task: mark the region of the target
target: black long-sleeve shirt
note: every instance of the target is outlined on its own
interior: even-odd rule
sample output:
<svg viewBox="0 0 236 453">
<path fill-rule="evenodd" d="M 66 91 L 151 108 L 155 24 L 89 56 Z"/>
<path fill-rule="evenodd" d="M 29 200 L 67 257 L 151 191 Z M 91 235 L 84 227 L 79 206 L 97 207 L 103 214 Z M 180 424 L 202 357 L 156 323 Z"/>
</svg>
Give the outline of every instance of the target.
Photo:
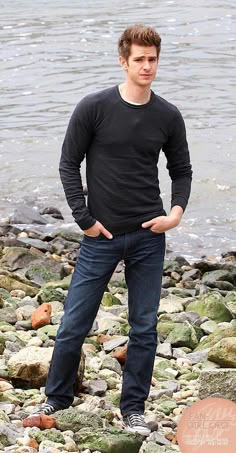
<svg viewBox="0 0 236 453">
<path fill-rule="evenodd" d="M 151 97 L 148 103 L 140 105 L 134 105 L 124 101 L 120 95 L 118 86 L 110 88 L 87 96 L 81 100 L 75 109 L 70 120 L 63 144 L 59 170 L 66 197 L 75 220 L 82 230 L 88 229 L 98 220 L 113 234 L 118 234 L 134 231 L 141 227 L 142 223 L 160 215 L 165 215 L 160 193 L 157 164 L 161 148 L 167 157 L 167 166 L 172 183 L 172 194 L 171 207 L 178 205 L 185 210 L 190 193 L 192 172 L 190 162 L 184 122 L 179 110 L 173 105 L 151 92 Z M 84 197 L 80 171 L 81 163 L 86 155 L 86 173 L 88 192 L 88 205 Z"/>
</svg>

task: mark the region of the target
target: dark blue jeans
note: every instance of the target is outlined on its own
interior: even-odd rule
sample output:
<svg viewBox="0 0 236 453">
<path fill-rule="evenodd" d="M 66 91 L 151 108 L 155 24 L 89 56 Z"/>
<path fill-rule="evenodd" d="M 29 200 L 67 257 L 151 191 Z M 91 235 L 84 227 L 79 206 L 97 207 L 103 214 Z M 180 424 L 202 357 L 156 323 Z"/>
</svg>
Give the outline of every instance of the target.
<svg viewBox="0 0 236 453">
<path fill-rule="evenodd" d="M 65 312 L 57 336 L 46 387 L 46 394 L 49 402 L 59 408 L 68 408 L 73 401 L 73 386 L 75 382 L 81 355 L 81 348 L 85 338 L 91 328 L 99 308 L 103 294 L 112 275 L 119 261 L 123 259 L 125 263 L 125 276 L 128 288 L 129 321 L 130 327 L 127 357 L 123 372 L 123 381 L 120 407 L 122 415 L 127 415 L 133 413 L 144 413 L 144 405 L 149 393 L 157 343 L 157 313 L 159 305 L 165 247 L 165 234 L 157 234 L 148 229 L 142 229 L 137 231 L 116 236 L 110 240 L 101 235 L 96 238 L 85 236 L 82 242 L 79 256 L 76 264 L 65 305 Z"/>
</svg>

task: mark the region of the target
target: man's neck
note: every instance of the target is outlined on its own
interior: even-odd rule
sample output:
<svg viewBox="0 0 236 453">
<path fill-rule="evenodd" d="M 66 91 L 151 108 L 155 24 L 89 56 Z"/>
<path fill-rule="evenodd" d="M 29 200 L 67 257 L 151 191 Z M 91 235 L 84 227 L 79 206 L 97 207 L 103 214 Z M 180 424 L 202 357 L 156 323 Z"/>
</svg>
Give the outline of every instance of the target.
<svg viewBox="0 0 236 453">
<path fill-rule="evenodd" d="M 133 103 L 141 104 L 145 104 L 149 102 L 151 94 L 150 86 L 144 87 L 132 86 L 126 82 L 119 85 L 119 88 L 121 96 L 125 101 Z"/>
</svg>

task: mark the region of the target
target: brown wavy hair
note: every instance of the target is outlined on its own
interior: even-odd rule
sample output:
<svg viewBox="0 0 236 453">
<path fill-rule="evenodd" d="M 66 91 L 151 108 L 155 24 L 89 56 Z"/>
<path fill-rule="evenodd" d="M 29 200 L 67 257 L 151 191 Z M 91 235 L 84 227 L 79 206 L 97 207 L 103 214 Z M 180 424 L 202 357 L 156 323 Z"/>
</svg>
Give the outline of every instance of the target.
<svg viewBox="0 0 236 453">
<path fill-rule="evenodd" d="M 159 35 L 154 28 L 140 24 L 135 24 L 135 25 L 128 27 L 122 34 L 119 39 L 118 44 L 118 49 L 119 55 L 123 57 L 127 60 L 130 55 L 131 45 L 136 44 L 142 46 L 155 46 L 157 51 L 157 56 L 158 58 L 160 53 L 161 47 L 161 39 Z"/>
</svg>

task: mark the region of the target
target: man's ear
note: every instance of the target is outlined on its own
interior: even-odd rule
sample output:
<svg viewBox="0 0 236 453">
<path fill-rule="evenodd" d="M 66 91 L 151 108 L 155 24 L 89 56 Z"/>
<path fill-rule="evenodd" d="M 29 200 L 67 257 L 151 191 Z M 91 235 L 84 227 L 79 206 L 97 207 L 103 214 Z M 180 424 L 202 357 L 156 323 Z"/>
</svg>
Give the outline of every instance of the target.
<svg viewBox="0 0 236 453">
<path fill-rule="evenodd" d="M 124 70 L 126 70 L 128 65 L 127 61 L 126 60 L 123 56 L 119 56 L 119 60 L 120 64 Z"/>
</svg>

